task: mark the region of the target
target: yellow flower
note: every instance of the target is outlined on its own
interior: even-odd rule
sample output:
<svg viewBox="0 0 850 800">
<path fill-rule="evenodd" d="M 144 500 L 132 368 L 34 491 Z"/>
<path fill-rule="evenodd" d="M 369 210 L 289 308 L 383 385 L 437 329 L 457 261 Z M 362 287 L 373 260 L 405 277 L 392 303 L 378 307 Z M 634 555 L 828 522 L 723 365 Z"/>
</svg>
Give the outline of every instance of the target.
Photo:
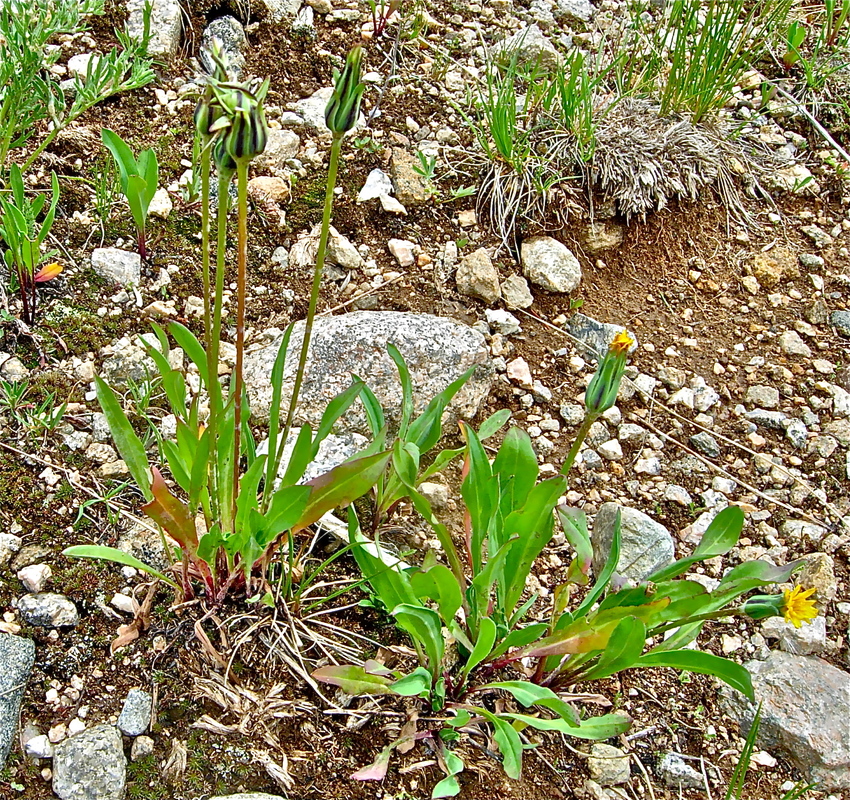
<svg viewBox="0 0 850 800">
<path fill-rule="evenodd" d="M 808 598 L 815 592 L 814 588 L 805 591 L 801 586 L 796 586 L 791 590 L 785 590 L 782 610 L 785 621 L 793 624 L 796 628 L 800 628 L 804 621 L 809 623 L 819 614 L 814 602 Z"/>
<path fill-rule="evenodd" d="M 610 346 L 610 350 L 618 354 L 627 353 L 630 348 L 634 344 L 634 340 L 630 336 L 627 331 L 624 330 L 617 334 Z"/>
</svg>

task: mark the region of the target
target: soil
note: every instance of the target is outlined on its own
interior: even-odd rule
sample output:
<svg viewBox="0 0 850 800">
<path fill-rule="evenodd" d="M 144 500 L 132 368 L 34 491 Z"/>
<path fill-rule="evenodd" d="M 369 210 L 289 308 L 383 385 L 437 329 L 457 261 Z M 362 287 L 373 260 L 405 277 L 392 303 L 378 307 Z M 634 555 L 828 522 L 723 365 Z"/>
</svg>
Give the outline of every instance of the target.
<svg viewBox="0 0 850 800">
<path fill-rule="evenodd" d="M 420 705 L 408 700 L 360 701 L 323 692 L 341 706 L 336 708 L 292 674 L 273 635 L 287 629 L 285 614 L 235 600 L 202 623 L 212 649 L 201 647 L 194 627 L 202 615 L 198 606 L 175 608 L 168 587 L 157 589 L 148 631 L 113 655 L 109 648 L 121 621 L 105 611 L 110 597 L 128 583 L 112 565 L 66 560 L 59 551 L 76 543 L 114 544 L 127 522 L 95 503 L 75 522 L 80 505 L 92 499 L 77 487 L 82 482 L 101 495 L 114 483 L 95 479 L 93 465 L 50 433 L 33 433 L 5 415 L 0 436 L 0 523 L 48 550 L 54 573 L 50 590 L 71 596 L 81 612 L 81 625 L 59 634 L 24 625 L 20 633 L 36 640 L 37 657 L 20 716 L 45 730 L 79 715 L 99 721 L 116 718 L 128 689 L 141 686 L 154 694 L 154 755 L 128 765 L 128 798 L 185 800 L 240 791 L 261 791 L 308 799 L 425 798 L 442 775 L 432 740 L 426 736 L 407 754 L 396 753 L 383 783 L 352 781 L 351 774 L 372 762 L 416 710 L 421 732 L 432 726 Z M 747 209 L 762 223 L 742 236 L 716 197 L 707 192 L 696 202 L 672 202 L 668 208 L 628 224 L 623 245 L 597 254 L 586 251 L 587 209 L 553 232 L 551 219 L 543 225 L 580 257 L 584 278 L 570 297 L 537 291 L 530 313 L 517 313 L 524 331 L 510 341 L 553 395 L 553 416 L 560 402 L 572 402 L 582 389 L 563 349 L 571 344 L 556 320 L 576 309 L 600 321 L 623 324 L 654 348 L 640 347 L 631 363 L 652 375 L 663 360 L 707 377 L 724 395 L 723 434 L 737 445 L 724 448 L 723 468 L 746 479 L 751 468 L 739 420 L 728 412 L 747 385 L 747 366 L 755 355 L 788 367 L 799 384 L 814 382 L 807 364 L 793 363 L 776 348 L 775 333 L 792 327 L 813 296 L 812 282 L 804 273 L 782 284 L 782 294 L 797 292 L 799 303 L 773 305 L 767 292 L 752 295 L 741 282 L 754 255 L 779 245 L 797 253 L 814 251 L 800 229 L 800 211 L 834 223 L 846 217 L 844 188 L 834 175 L 824 175 L 819 196 L 777 195 L 774 206 L 747 198 Z M 84 428 L 87 386 L 74 379 L 63 360 L 96 352 L 117 338 L 144 330 L 136 313 L 102 316 L 116 290 L 87 268 L 92 247 L 132 240 L 132 221 L 118 194 L 113 193 L 108 215 L 91 228 L 73 222 L 73 212 L 93 214 L 94 183 L 109 165 L 98 142 L 100 127 L 115 129 L 136 149 L 153 146 L 159 158 L 161 186 L 177 182 L 191 156 L 192 108 L 151 114 L 155 85 L 100 103 L 75 125 L 77 136 L 60 136 L 41 162 L 40 188 L 47 187 L 50 168 L 59 172 L 63 197 L 54 231 L 62 245 L 65 273 L 42 289 L 42 320 L 31 337 L 16 324 L 0 322 L 0 349 L 18 356 L 33 371 L 29 402 L 35 404 L 50 396 L 72 403 L 65 420 Z M 578 704 L 584 714 L 623 709 L 635 720 L 630 733 L 611 741 L 636 755 L 627 797 L 679 797 L 655 773 L 658 752 L 674 750 L 704 764 L 713 791 L 721 795 L 741 749 L 739 731 L 718 712 L 716 683 L 706 677 L 659 670 L 622 672 L 617 678 L 575 687 L 589 697 Z M 239 3 L 191 2 L 182 54 L 158 70 L 163 86 L 192 75 L 187 59 L 196 56 L 204 24 L 229 9 L 248 24 L 247 74 L 270 77 L 269 105 L 282 107 L 331 83 L 332 60 L 358 39 L 357 25 L 317 21 L 318 39 L 294 37 L 256 11 L 246 20 Z M 333 225 L 356 244 L 368 244 L 382 271 L 398 269 L 384 243 L 392 237 L 414 241 L 432 255 L 447 241 L 458 241 L 462 254 L 499 243 L 485 223 L 461 229 L 457 213 L 475 207 L 475 198 L 411 207 L 406 218 L 385 214 L 376 203 L 356 204 L 355 197 L 371 169 L 388 165 L 389 149 L 376 138 L 377 150 L 347 146 Z M 258 332 L 306 314 L 310 271 L 279 273 L 270 256 L 320 220 L 324 171 L 311 165 L 293 187 L 284 231 L 255 210 L 250 217 L 248 325 Z M 587 745 L 576 740 L 531 733 L 521 781 L 506 779 L 486 735 L 457 744 L 466 765 L 460 798 L 477 800 L 499 796 L 538 800 L 577 796 L 587 777 Z M 152 253 L 143 278 L 148 283 L 171 264 L 179 267 L 163 292 L 182 310 L 186 297 L 202 293 L 199 271 L 199 208 L 171 195 L 176 205 L 168 220 L 151 220 Z M 436 281 L 434 271 L 415 267 L 375 293 L 379 309 L 433 313 L 471 323 L 483 318 L 484 304 L 458 294 L 452 281 Z M 391 659 L 409 659 L 407 643 L 381 611 L 356 604 L 366 596 L 353 591 L 350 607 L 322 619 L 380 642 Z M 439 128 L 444 108 L 438 100 L 412 91 L 382 95 L 379 130 L 404 135 L 408 115 Z M 25 758 L 17 748 L 0 776 L 0 798 L 53 798 L 42 764 Z M 850 512 L 843 461 L 802 454 L 799 466 L 814 489 L 822 488 L 842 514 Z M 780 797 L 780 785 L 801 776 L 781 758 L 776 768 L 750 770 L 745 798 Z M 507 406 L 518 424 L 529 424 L 519 389 L 498 381 L 476 420 Z M 637 399 L 628 408 L 683 443 L 699 429 L 659 408 L 644 411 Z M 848 254 L 836 244 L 821 251 L 830 265 L 822 295 L 841 290 L 831 309 L 846 308 L 847 290 L 835 276 L 848 270 Z M 623 487 L 585 471 L 571 485 L 591 504 L 623 496 Z M 124 11 L 112 0 L 90 31 L 101 50 L 111 46 Z M 681 530 L 700 510 L 658 503 L 645 509 L 671 530 Z M 830 635 L 839 645 L 823 657 L 846 669 L 847 647 L 841 636 L 850 619 L 831 609 Z M 837 364 L 837 382 L 850 383 L 846 341 L 831 337 L 822 356 Z M 718 652 L 722 633 L 754 633 L 758 626 L 716 622 L 706 628 L 705 645 Z M 12 601 L 22 590 L 13 573 L 0 570 L 0 607 L 15 618 Z M 188 764 L 170 783 L 162 771 L 176 741 L 186 745 Z M 320 313 L 352 299 L 339 282 L 324 281 Z M 417 86 L 415 44 L 402 47 L 400 67 Z M 838 584 L 847 592 L 847 545 L 834 554 Z M 368 67 L 385 72 L 388 41 L 373 46 Z M 215 690 L 219 656 L 228 663 L 229 699 Z M 678 474 L 675 481 L 698 497 L 705 475 Z M 517 270 L 516 262 L 504 247 L 495 259 L 503 279 Z M 787 445 L 779 434 L 767 432 L 763 453 L 786 453 Z M 59 483 L 48 491 L 41 476 L 47 463 L 61 466 Z M 823 506 L 811 495 L 798 505 L 816 519 L 824 519 Z M 572 440 L 562 436 L 547 461 L 561 464 Z M 121 506 L 138 514 L 139 497 L 127 489 L 120 496 Z M 788 511 L 773 503 L 771 524 L 778 528 Z M 295 290 L 295 308 L 287 309 L 279 285 Z M 814 131 L 800 123 L 813 151 L 823 147 Z M 428 9 L 441 22 L 464 8 Z M 346 555 L 333 568 L 341 578 L 351 574 Z M 440 184 L 443 193 L 466 182 L 457 177 Z M 627 449 L 624 474 L 641 454 Z M 44 699 L 51 687 L 61 690 L 59 703 Z M 789 541 L 788 560 L 806 553 Z M 445 471 L 446 482 L 458 484 L 457 470 Z M 735 367 L 716 378 L 715 364 Z M 177 317 L 199 333 L 199 321 Z M 404 508 L 395 523 L 410 524 Z M 540 232 L 529 224 L 520 234 Z"/>
</svg>

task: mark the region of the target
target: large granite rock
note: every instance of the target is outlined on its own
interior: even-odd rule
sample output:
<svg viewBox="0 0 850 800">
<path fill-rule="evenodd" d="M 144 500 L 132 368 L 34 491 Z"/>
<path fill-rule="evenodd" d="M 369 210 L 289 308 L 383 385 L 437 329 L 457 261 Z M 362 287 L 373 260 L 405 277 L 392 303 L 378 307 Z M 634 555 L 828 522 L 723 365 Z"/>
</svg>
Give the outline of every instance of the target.
<svg viewBox="0 0 850 800">
<path fill-rule="evenodd" d="M 34 663 L 35 649 L 33 641 L 22 637 L 5 634 L 0 634 L 0 770 L 4 767 L 17 731 L 23 694 Z"/>
<path fill-rule="evenodd" d="M 613 539 L 617 512 L 621 512 L 621 529 L 620 554 L 616 574 L 636 584 L 640 582 L 657 570 L 671 563 L 674 557 L 674 546 L 672 536 L 665 527 L 640 511 L 610 502 L 602 505 L 595 518 L 591 535 L 593 547 L 593 568 L 595 576 L 601 572 L 609 555 Z"/>
<path fill-rule="evenodd" d="M 126 780 L 126 763 L 121 734 L 113 725 L 101 724 L 85 730 L 61 742 L 54 750 L 52 791 L 63 800 L 123 800 Z"/>
<path fill-rule="evenodd" d="M 148 54 L 156 58 L 170 59 L 176 55 L 180 44 L 182 28 L 182 12 L 179 0 L 127 0 L 128 19 L 127 25 L 130 35 L 137 40 L 144 36 L 144 13 L 147 2 L 151 4 L 149 30 L 151 37 L 148 44 Z"/>
<path fill-rule="evenodd" d="M 425 314 L 359 311 L 315 321 L 296 420 L 300 424 L 307 423 L 316 428 L 329 401 L 351 384 L 352 374 L 366 381 L 383 406 L 390 425 L 400 420 L 401 390 L 396 367 L 386 350 L 387 342 L 397 346 L 410 370 L 415 411 L 420 412 L 434 396 L 472 367 L 476 370 L 449 407 L 450 413 L 463 418 L 471 418 L 490 389 L 494 371 L 483 335 L 474 329 L 452 320 Z M 270 376 L 282 334 L 274 330 L 270 343 L 246 356 L 244 373 L 253 415 L 260 420 L 268 419 L 272 391 Z M 288 407 L 305 325 L 300 320 L 293 330 L 284 370 L 283 409 Z M 365 415 L 359 403 L 355 403 L 337 427 L 339 433 L 350 431 L 369 433 Z"/>
<path fill-rule="evenodd" d="M 850 675 L 817 657 L 801 656 L 775 651 L 764 661 L 751 661 L 745 665 L 752 675 L 756 702 L 763 704 L 758 741 L 761 746 L 785 756 L 812 781 L 818 782 L 822 790 L 850 790 Z M 720 693 L 723 709 L 747 731 L 752 722 L 756 707 L 738 692 L 724 686 Z"/>
</svg>

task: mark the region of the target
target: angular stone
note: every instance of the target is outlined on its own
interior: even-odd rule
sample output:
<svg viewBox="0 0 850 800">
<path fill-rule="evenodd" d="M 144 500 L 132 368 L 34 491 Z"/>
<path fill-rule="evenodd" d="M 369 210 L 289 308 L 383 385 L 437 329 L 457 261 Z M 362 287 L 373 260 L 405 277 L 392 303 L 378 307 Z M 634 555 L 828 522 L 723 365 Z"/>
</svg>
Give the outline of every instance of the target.
<svg viewBox="0 0 850 800">
<path fill-rule="evenodd" d="M 666 785 L 675 789 L 685 788 L 700 789 L 704 788 L 704 780 L 701 774 L 688 764 L 678 755 L 674 753 L 666 753 L 659 762 L 658 769 L 659 776 Z"/>
<path fill-rule="evenodd" d="M 746 394 L 746 402 L 751 405 L 767 409 L 774 409 L 778 407 L 780 402 L 780 397 L 779 390 L 775 387 L 763 385 L 755 385 L 749 387 Z"/>
<path fill-rule="evenodd" d="M 147 50 L 148 54 L 156 58 L 171 59 L 176 55 L 180 44 L 182 28 L 182 12 L 179 0 L 127 0 L 126 5 L 128 13 L 127 26 L 130 36 L 137 40 L 143 39 L 144 31 L 144 14 L 147 3 L 151 4 L 151 12 L 149 24 L 150 39 Z"/>
<path fill-rule="evenodd" d="M 284 129 L 271 129 L 268 134 L 268 140 L 264 152 L 255 158 L 253 164 L 257 169 L 269 171 L 272 175 L 281 176 L 289 173 L 287 162 L 297 156 L 300 148 L 300 138 L 295 132 Z"/>
<path fill-rule="evenodd" d="M 702 431 L 689 438 L 689 442 L 695 450 L 710 458 L 718 458 L 721 452 L 719 444 L 715 438 L 705 431 Z"/>
<path fill-rule="evenodd" d="M 220 44 L 231 79 L 240 80 L 246 61 L 243 52 L 248 43 L 244 28 L 234 16 L 225 15 L 212 20 L 203 31 L 199 55 L 199 59 L 204 69 L 211 75 L 215 72 L 215 63 L 211 55 L 213 41 L 217 39 Z"/>
<path fill-rule="evenodd" d="M 630 777 L 630 757 L 617 747 L 601 743 L 594 743 L 591 747 L 591 752 L 588 761 L 588 766 L 591 778 L 602 786 L 612 786 L 627 783 Z"/>
<path fill-rule="evenodd" d="M 0 533 L 0 568 L 5 567 L 16 553 L 20 551 L 23 539 L 13 534 Z"/>
<path fill-rule="evenodd" d="M 47 628 L 60 627 L 72 627 L 77 625 L 79 621 L 79 615 L 75 604 L 69 599 L 63 595 L 54 593 L 38 593 L 26 595 L 20 598 L 18 604 L 18 610 L 24 620 L 29 624 Z"/>
<path fill-rule="evenodd" d="M 795 356 L 801 356 L 806 358 L 810 358 L 812 354 L 811 350 L 796 331 L 786 331 L 780 335 L 778 342 L 782 351 L 788 355 Z"/>
<path fill-rule="evenodd" d="M 544 236 L 534 236 L 523 241 L 521 247 L 521 258 L 524 275 L 533 283 L 548 291 L 558 293 L 569 293 L 578 287 L 582 276 L 580 263 L 567 247 L 552 237 Z"/>
<path fill-rule="evenodd" d="M 504 301 L 507 308 L 512 309 L 523 309 L 528 308 L 533 304 L 534 299 L 529 289 L 526 279 L 516 274 L 512 274 L 503 282 L 501 288 Z"/>
<path fill-rule="evenodd" d="M 91 265 L 95 272 L 105 279 L 125 287 L 131 284 L 138 287 L 141 277 L 141 256 L 136 252 L 131 252 L 117 248 L 97 248 L 92 252 Z"/>
<path fill-rule="evenodd" d="M 786 279 L 797 277 L 799 273 L 796 257 L 788 248 L 776 247 L 765 253 L 757 253 L 752 259 L 752 271 L 761 286 L 767 289 L 773 289 Z"/>
<path fill-rule="evenodd" d="M 52 790 L 63 800 L 123 800 L 126 780 L 126 761 L 120 732 L 113 725 L 101 724 L 85 730 L 61 742 L 54 751 Z"/>
<path fill-rule="evenodd" d="M 533 64 L 542 67 L 556 67 L 560 65 L 562 59 L 557 50 L 536 24 L 532 24 L 493 46 L 491 53 L 497 60 L 508 61 L 515 57 L 518 64 Z"/>
<path fill-rule="evenodd" d="M 283 797 L 259 792 L 250 792 L 248 793 L 240 793 L 223 796 L 218 796 L 210 798 L 210 800 L 286 800 Z"/>
<path fill-rule="evenodd" d="M 423 176 L 418 173 L 415 168 L 419 166 L 419 160 L 404 149 L 405 148 L 392 148 L 391 175 L 396 197 L 403 205 L 407 206 L 425 203 L 429 198 L 428 187 Z"/>
<path fill-rule="evenodd" d="M 758 743 L 777 755 L 781 753 L 812 781 L 818 781 L 821 790 L 850 789 L 850 726 L 846 723 L 850 716 L 850 675 L 818 658 L 775 651 L 764 661 L 751 661 L 745 665 L 752 675 L 756 701 L 763 704 Z M 752 722 L 756 707 L 738 692 L 724 686 L 721 692 L 721 701 L 727 713 L 740 724 L 744 733 Z"/>
<path fill-rule="evenodd" d="M 674 555 L 674 543 L 671 535 L 665 527 L 640 511 L 610 502 L 602 505 L 595 518 L 591 535 L 593 546 L 593 569 L 595 575 L 599 575 L 611 549 L 617 512 L 621 512 L 621 528 L 620 557 L 615 573 L 635 583 L 639 583 L 652 573 L 672 562 Z"/>
<path fill-rule="evenodd" d="M 297 14 L 301 5 L 301 0 L 261 0 L 261 5 L 265 7 L 272 21 L 277 22 L 282 22 L 288 20 L 293 20 Z"/>
<path fill-rule="evenodd" d="M 4 768 L 17 732 L 23 695 L 26 685 L 31 673 L 35 657 L 35 646 L 33 640 L 0 632 L 0 769 Z"/>
<path fill-rule="evenodd" d="M 597 359 L 604 355 L 608 350 L 615 337 L 624 330 L 624 326 L 607 323 L 602 323 L 588 316 L 577 312 L 568 319 L 565 329 L 573 338 L 579 340 L 576 344 L 583 357 Z M 629 334 L 635 342 L 629 352 L 633 352 L 637 347 L 637 339 L 630 331 Z"/>
<path fill-rule="evenodd" d="M 394 190 L 390 177 L 380 169 L 376 168 L 371 170 L 364 185 L 358 194 L 357 199 L 357 203 L 362 203 L 374 199 L 379 198 L 383 195 L 391 195 Z"/>
<path fill-rule="evenodd" d="M 462 258 L 455 275 L 458 290 L 462 295 L 478 298 L 489 304 L 493 303 L 500 298 L 501 292 L 498 271 L 485 248 L 480 248 Z"/>
<path fill-rule="evenodd" d="M 357 269 L 363 266 L 363 260 L 354 244 L 334 227 L 330 225 L 327 248 L 327 261 L 348 270 Z M 321 225 L 317 224 L 309 233 L 298 237 L 291 249 L 288 256 L 290 265 L 295 268 L 302 269 L 312 269 L 315 264 L 320 240 Z"/>
<path fill-rule="evenodd" d="M 122 733 L 131 737 L 139 736 L 149 729 L 151 721 L 152 699 L 150 694 L 140 689 L 131 689 L 128 693 L 119 716 L 117 724 Z"/>
<path fill-rule="evenodd" d="M 830 317 L 830 324 L 843 336 L 850 338 L 850 311 L 837 310 L 832 313 Z"/>
<path fill-rule="evenodd" d="M 826 647 L 826 629 L 824 616 L 820 615 L 809 622 L 804 622 L 799 629 L 779 616 L 769 618 L 762 623 L 762 634 L 767 638 L 778 639 L 780 647 L 783 651 L 801 656 L 816 655 L 824 651 Z"/>
<path fill-rule="evenodd" d="M 554 13 L 556 18 L 565 20 L 568 22 L 589 22 L 593 17 L 596 10 L 589 0 L 557 0 L 556 7 Z"/>
<path fill-rule="evenodd" d="M 449 405 L 450 416 L 469 418 L 475 414 L 491 386 L 494 370 L 483 334 L 456 321 L 425 314 L 359 311 L 316 320 L 308 354 L 305 379 L 296 413 L 296 423 L 317 426 L 328 402 L 350 385 L 352 373 L 361 376 L 376 394 L 391 425 L 399 420 L 401 396 L 397 370 L 386 349 L 388 341 L 398 347 L 411 373 L 415 412 L 419 413 L 432 398 L 471 367 L 475 368 L 474 374 Z M 260 420 L 267 420 L 272 394 L 270 376 L 282 335 L 272 328 L 270 343 L 246 355 L 244 373 L 254 415 Z M 305 325 L 300 320 L 294 327 L 284 368 L 282 408 L 287 408 Z M 337 432 L 349 431 L 368 432 L 366 418 L 360 404 L 355 404 L 337 425 Z"/>
<path fill-rule="evenodd" d="M 618 247 L 624 240 L 625 234 L 625 230 L 623 226 L 619 224 L 610 222 L 597 222 L 592 225 L 588 225 L 585 234 L 585 247 L 588 252 L 595 253 L 611 248 Z"/>
<path fill-rule="evenodd" d="M 136 762 L 153 754 L 155 746 L 154 740 L 150 736 L 140 735 L 134 739 L 131 749 L 131 761 Z"/>
</svg>

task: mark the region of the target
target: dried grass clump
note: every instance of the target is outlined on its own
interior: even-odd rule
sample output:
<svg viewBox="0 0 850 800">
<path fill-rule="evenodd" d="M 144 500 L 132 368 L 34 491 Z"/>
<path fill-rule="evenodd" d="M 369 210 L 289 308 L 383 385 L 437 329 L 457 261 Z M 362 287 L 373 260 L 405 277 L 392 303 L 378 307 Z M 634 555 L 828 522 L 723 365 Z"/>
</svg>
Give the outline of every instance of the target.
<svg viewBox="0 0 850 800">
<path fill-rule="evenodd" d="M 660 117 L 658 105 L 649 101 L 629 98 L 617 104 L 597 123 L 595 152 L 590 165 L 590 181 L 616 202 L 619 212 L 628 219 L 633 215 L 645 218 L 647 213 L 665 208 L 671 199 L 678 198 L 697 200 L 704 189 L 714 187 L 732 217 L 742 220 L 748 217 L 734 183 L 730 163 L 731 157 L 740 155 L 740 147 L 730 140 L 727 132 L 705 122 L 695 125 L 679 115 Z"/>
</svg>

